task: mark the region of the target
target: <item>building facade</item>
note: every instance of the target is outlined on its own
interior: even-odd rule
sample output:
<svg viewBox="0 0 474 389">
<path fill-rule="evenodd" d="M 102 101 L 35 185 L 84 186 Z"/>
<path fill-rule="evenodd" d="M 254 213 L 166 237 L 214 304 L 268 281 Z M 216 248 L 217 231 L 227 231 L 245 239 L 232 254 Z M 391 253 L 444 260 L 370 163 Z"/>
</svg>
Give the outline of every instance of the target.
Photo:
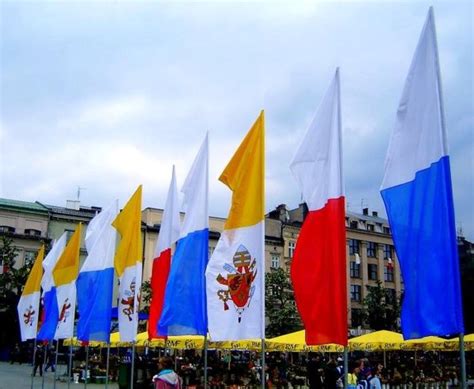
<svg viewBox="0 0 474 389">
<path fill-rule="evenodd" d="M 368 292 L 368 286 L 376 286 L 378 281 L 395 296 L 399 296 L 403 288 L 399 265 L 396 256 L 387 220 L 379 217 L 376 212 L 369 213 L 368 209 L 364 209 L 362 214 L 347 212 L 346 217 L 347 246 L 346 267 L 349 326 L 353 334 L 360 333 L 362 303 Z M 86 255 L 84 240 L 87 224 L 101 209 L 97 207 L 83 207 L 76 201 L 69 201 L 65 207 L 55 206 L 46 204 L 21 202 L 3 199 L 0 203 L 0 231 L 14 238 L 14 245 L 19 248 L 20 266 L 28 259 L 33 259 L 42 241 L 49 242 L 59 238 L 65 231 L 71 236 L 79 223 L 83 223 L 83 236 L 81 250 L 81 264 Z M 282 268 L 288 272 L 291 264 L 300 230 L 308 211 L 304 203 L 294 209 L 288 209 L 283 203 L 267 214 L 265 222 L 265 268 L 268 273 L 271 268 Z M 163 214 L 163 209 L 147 208 L 142 211 L 142 227 L 144 272 L 142 280 L 147 281 L 151 278 L 153 260 Z M 209 224 L 209 255 L 212 255 L 225 224 L 225 218 L 210 217 Z"/>
</svg>

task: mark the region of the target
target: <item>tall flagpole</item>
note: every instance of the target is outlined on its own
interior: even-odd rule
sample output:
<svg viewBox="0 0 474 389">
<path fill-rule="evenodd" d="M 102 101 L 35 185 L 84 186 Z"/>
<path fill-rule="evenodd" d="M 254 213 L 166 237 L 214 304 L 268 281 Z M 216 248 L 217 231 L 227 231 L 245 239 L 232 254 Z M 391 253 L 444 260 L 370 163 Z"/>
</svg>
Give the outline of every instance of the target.
<svg viewBox="0 0 474 389">
<path fill-rule="evenodd" d="M 130 388 L 133 389 L 134 387 L 134 371 L 135 353 L 135 340 L 132 344 L 132 352 L 131 369 L 131 383 Z"/>
<path fill-rule="evenodd" d="M 54 365 L 53 388 L 54 389 L 56 389 L 57 370 L 58 353 L 59 349 L 59 339 L 57 339 L 56 342 L 55 360 Z"/>
<path fill-rule="evenodd" d="M 70 389 L 71 378 L 72 372 L 72 361 L 73 347 L 72 343 L 73 341 L 71 337 L 71 341 L 69 349 L 69 355 L 68 372 L 68 389 Z"/>
<path fill-rule="evenodd" d="M 105 389 L 108 389 L 109 373 L 109 367 L 110 349 L 110 340 L 107 344 L 107 348 L 106 363 L 106 374 Z"/>
<path fill-rule="evenodd" d="M 36 349 L 37 345 L 37 340 L 35 337 L 34 341 L 33 358 L 33 362 L 32 364 L 34 370 L 35 364 Z M 31 389 L 33 389 L 34 381 L 34 377 L 32 373 L 31 375 Z"/>
<path fill-rule="evenodd" d="M 46 348 L 44 344 L 43 346 L 43 354 L 44 352 L 43 361 L 43 365 L 41 366 L 42 378 L 42 389 L 44 389 L 45 372 L 44 370 L 46 362 Z"/>
<path fill-rule="evenodd" d="M 465 350 L 464 335 L 462 332 L 459 336 L 460 353 L 461 367 L 461 388 L 463 389 L 467 389 L 466 369 Z"/>
<path fill-rule="evenodd" d="M 433 7 L 431 6 L 429 9 L 430 19 L 431 17 L 434 38 L 436 65 L 438 85 L 438 92 L 440 108 L 441 118 L 441 123 L 443 138 L 443 154 L 446 155 L 448 154 L 447 145 L 447 138 L 446 123 L 444 105 L 441 76 L 439 56 L 436 30 Z M 460 359 L 461 367 L 460 365 L 462 383 L 461 388 L 463 389 L 467 388 L 466 375 L 466 365 L 464 345 L 464 333 L 459 333 L 460 353 Z"/>
<path fill-rule="evenodd" d="M 87 344 L 86 347 L 86 361 L 84 373 L 85 377 L 84 378 L 84 388 L 87 389 L 88 373 L 89 354 L 89 344 Z"/>
<path fill-rule="evenodd" d="M 348 346 L 345 346 L 344 349 L 344 364 L 343 368 L 344 372 L 344 388 L 348 388 L 348 373 L 349 375 L 348 367 Z"/>
<path fill-rule="evenodd" d="M 204 389 L 207 389 L 207 368 L 208 362 L 207 358 L 208 344 L 207 336 L 206 334 L 204 341 Z"/>
</svg>

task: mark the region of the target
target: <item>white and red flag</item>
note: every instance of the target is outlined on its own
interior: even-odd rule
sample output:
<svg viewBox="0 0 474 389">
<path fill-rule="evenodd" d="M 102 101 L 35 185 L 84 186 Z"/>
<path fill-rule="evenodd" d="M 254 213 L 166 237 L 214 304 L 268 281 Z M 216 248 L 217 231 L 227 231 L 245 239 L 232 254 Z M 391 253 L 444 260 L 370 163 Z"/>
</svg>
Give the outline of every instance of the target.
<svg viewBox="0 0 474 389">
<path fill-rule="evenodd" d="M 180 230 L 180 217 L 177 188 L 174 165 L 173 168 L 172 177 L 163 214 L 153 262 L 151 282 L 152 294 L 150 306 L 148 328 L 148 335 L 150 339 L 161 337 L 158 331 L 158 324 L 163 307 L 164 298 L 171 262 L 171 253 L 172 247 L 179 238 Z"/>
<path fill-rule="evenodd" d="M 296 303 L 306 330 L 306 344 L 311 345 L 332 343 L 347 345 L 347 297 L 346 272 L 345 204 L 342 171 L 342 144 L 340 102 L 339 68 L 337 69 L 334 78 L 321 103 L 311 124 L 293 158 L 290 168 L 298 182 L 309 211 L 299 235 L 291 267 L 291 277 L 295 294 Z"/>
</svg>

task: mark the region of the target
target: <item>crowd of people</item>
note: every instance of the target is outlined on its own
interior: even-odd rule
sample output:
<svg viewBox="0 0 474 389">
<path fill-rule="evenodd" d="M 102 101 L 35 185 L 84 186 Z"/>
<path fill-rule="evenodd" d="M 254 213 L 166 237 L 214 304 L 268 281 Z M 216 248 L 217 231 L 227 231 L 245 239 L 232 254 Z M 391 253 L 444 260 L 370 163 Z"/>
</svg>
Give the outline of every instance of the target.
<svg viewBox="0 0 474 389">
<path fill-rule="evenodd" d="M 349 389 L 382 389 L 383 384 L 389 384 L 391 388 L 401 388 L 405 385 L 414 386 L 418 383 L 441 383 L 456 386 L 459 381 L 459 355 L 455 353 L 419 352 L 389 352 L 386 366 L 384 366 L 382 353 L 351 353 L 347 380 Z M 267 353 L 265 363 L 265 383 L 268 388 L 308 387 L 312 389 L 337 389 L 343 387 L 345 371 L 342 355 L 311 353 Z M 204 386 L 204 363 L 201 350 L 187 350 L 175 353 L 169 350 L 148 349 L 136 352 L 134 360 L 135 389 L 149 389 L 198 388 Z M 262 370 L 260 353 L 245 351 L 228 351 L 208 350 L 207 380 L 209 389 L 243 388 L 261 387 Z M 74 350 L 72 369 L 82 380 L 96 376 L 104 377 L 107 373 L 105 367 L 106 349 L 89 349 L 89 364 L 85 365 L 86 355 L 85 348 L 81 347 Z M 132 349 L 112 349 L 109 358 L 109 379 L 118 383 L 120 389 L 129 388 L 132 356 Z M 41 374 L 50 368 L 54 371 L 55 354 L 52 346 L 40 345 L 36 348 L 32 375 Z M 69 347 L 60 347 L 59 362 L 67 366 Z M 11 362 L 25 362 L 19 349 L 14 349 Z M 473 374 L 472 358 L 467 357 L 468 376 Z"/>
</svg>

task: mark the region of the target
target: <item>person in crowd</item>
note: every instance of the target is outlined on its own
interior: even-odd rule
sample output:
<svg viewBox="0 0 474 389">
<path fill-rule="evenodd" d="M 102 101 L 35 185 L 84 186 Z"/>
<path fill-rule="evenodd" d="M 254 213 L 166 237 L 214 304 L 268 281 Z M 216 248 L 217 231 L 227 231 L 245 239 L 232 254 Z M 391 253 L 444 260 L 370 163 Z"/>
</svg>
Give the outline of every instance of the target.
<svg viewBox="0 0 474 389">
<path fill-rule="evenodd" d="M 347 381 L 348 387 L 349 389 L 353 389 L 357 388 L 358 382 L 358 377 L 360 373 L 360 366 L 356 363 L 352 365 L 351 373 L 348 373 L 348 377 Z"/>
<path fill-rule="evenodd" d="M 50 367 L 51 369 L 52 370 L 50 371 L 55 372 L 55 355 L 53 349 L 48 347 L 46 350 L 46 365 L 44 371 L 47 372 Z"/>
<path fill-rule="evenodd" d="M 43 348 L 39 345 L 38 345 L 35 353 L 34 360 L 34 366 L 32 375 L 35 376 L 36 374 L 37 369 L 39 368 L 39 373 L 41 377 L 43 374 L 43 365 L 44 353 Z"/>
<path fill-rule="evenodd" d="M 324 387 L 327 389 L 333 389 L 337 388 L 337 381 L 339 378 L 339 373 L 337 369 L 336 361 L 332 358 L 331 358 L 327 364 L 327 365 L 324 371 Z"/>
<path fill-rule="evenodd" d="M 180 377 L 172 370 L 173 362 L 171 358 L 167 357 L 160 358 L 158 363 L 159 373 L 153 377 L 154 389 L 182 389 L 182 381 Z"/>
<path fill-rule="evenodd" d="M 371 370 L 368 377 L 367 376 L 368 389 L 382 389 L 380 377 L 380 373 L 381 369 L 379 370 L 377 367 L 372 369 Z"/>
<path fill-rule="evenodd" d="M 322 377 L 323 370 L 321 364 L 321 360 L 320 356 L 314 353 L 310 353 L 309 358 L 307 365 L 307 377 L 309 384 L 310 389 L 322 389 L 323 386 Z"/>
</svg>

